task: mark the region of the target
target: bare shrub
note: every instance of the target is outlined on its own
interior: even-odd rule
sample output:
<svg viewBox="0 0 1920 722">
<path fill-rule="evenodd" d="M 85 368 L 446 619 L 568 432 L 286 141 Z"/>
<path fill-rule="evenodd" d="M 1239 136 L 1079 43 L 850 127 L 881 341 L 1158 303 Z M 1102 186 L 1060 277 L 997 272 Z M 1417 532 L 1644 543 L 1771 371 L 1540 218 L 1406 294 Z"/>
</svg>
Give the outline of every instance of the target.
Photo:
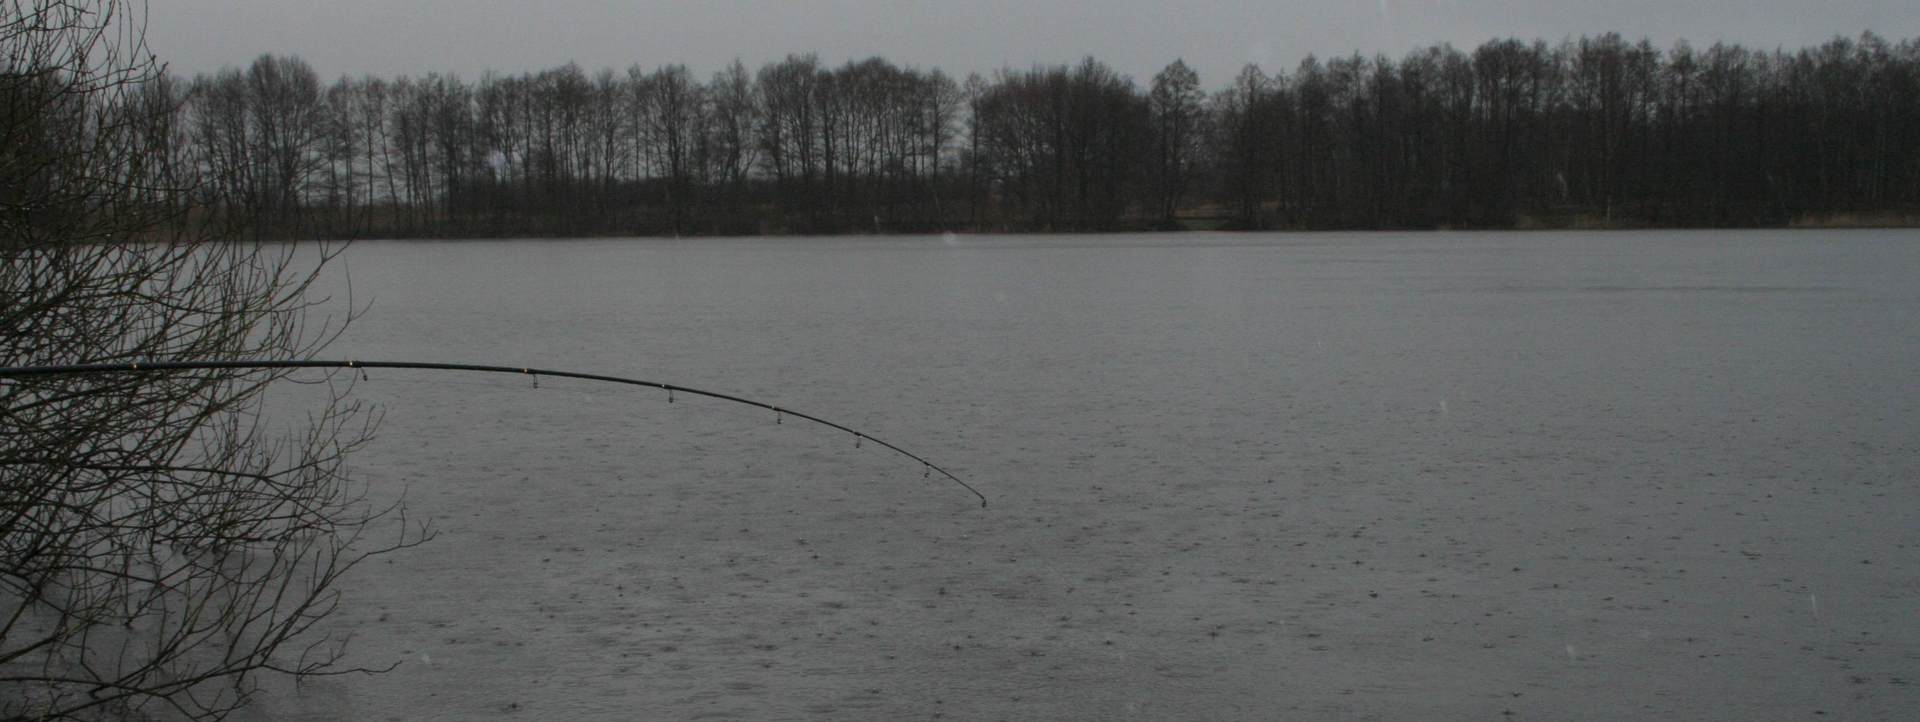
<svg viewBox="0 0 1920 722">
<path fill-rule="evenodd" d="M 324 400 L 298 426 L 275 422 L 265 409 L 266 390 L 289 371 L 209 370 L 0 380 L 0 718 L 220 717 L 245 703 L 260 674 L 316 675 L 342 672 L 342 641 L 315 628 L 339 604 L 336 582 L 361 560 L 425 540 L 430 530 L 408 522 L 400 505 L 375 505 L 345 472 L 348 453 L 368 439 L 377 417 L 346 398 L 350 380 L 320 379 Z M 181 92 L 145 48 L 136 9 L 126 0 L 0 0 L 0 366 L 198 359 L 309 359 L 345 322 L 320 315 L 309 291 L 329 252 L 239 242 L 193 203 L 198 176 L 174 122 Z"/>
</svg>

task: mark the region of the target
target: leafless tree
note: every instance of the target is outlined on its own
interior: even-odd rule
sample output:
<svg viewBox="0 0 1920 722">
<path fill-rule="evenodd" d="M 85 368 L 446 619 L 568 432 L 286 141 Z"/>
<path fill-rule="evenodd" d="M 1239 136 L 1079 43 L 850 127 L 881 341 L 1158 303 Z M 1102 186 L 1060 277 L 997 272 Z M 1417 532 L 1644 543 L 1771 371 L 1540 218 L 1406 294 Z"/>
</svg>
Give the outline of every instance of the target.
<svg viewBox="0 0 1920 722">
<path fill-rule="evenodd" d="M 701 83 L 682 65 L 588 72 L 573 64 L 520 75 L 486 74 L 470 85 L 450 76 L 364 78 L 320 90 L 314 72 L 297 58 L 272 56 L 193 80 L 178 146 L 200 160 L 211 210 L 250 220 L 252 233 L 276 238 L 334 228 L 376 236 L 475 236 L 792 232 L 1171 228 L 1182 211 L 1247 228 L 1416 228 L 1578 224 L 1737 225 L 1913 218 L 1920 195 L 1920 40 L 1888 41 L 1870 33 L 1800 50 L 1751 51 L 1723 43 L 1698 52 L 1682 41 L 1667 51 L 1610 34 L 1558 44 L 1496 38 L 1474 49 L 1428 46 L 1397 60 L 1384 56 L 1308 57 L 1291 70 L 1238 73 L 1211 94 L 1183 61 L 1170 64 L 1144 89 L 1096 60 L 955 79 L 874 56 L 829 69 L 814 55 L 793 55 L 753 70 L 736 61 Z"/>
<path fill-rule="evenodd" d="M 1149 97 L 1153 126 L 1155 153 L 1152 169 L 1159 212 L 1165 221 L 1171 221 L 1188 189 L 1198 158 L 1205 97 L 1197 74 L 1181 60 L 1176 60 L 1154 77 Z"/>
<path fill-rule="evenodd" d="M 684 65 L 669 65 L 657 69 L 647 80 L 652 91 L 643 126 L 644 136 L 653 149 L 652 156 L 658 165 L 657 171 L 665 180 L 665 205 L 669 208 L 673 232 L 678 235 L 685 226 L 696 170 L 698 137 L 705 114 L 704 88 L 697 83 Z"/>
<path fill-rule="evenodd" d="M 246 703 L 262 674 L 305 676 L 341 672 L 342 641 L 315 628 L 340 602 L 334 586 L 357 562 L 423 540 L 427 529 L 407 523 L 400 506 L 374 505 L 345 472 L 346 455 L 369 437 L 375 417 L 343 396 L 348 382 L 319 384 L 324 400 L 300 425 L 282 428 L 265 409 L 265 393 L 282 374 L 228 370 L 0 380 L 0 719 L 217 718 Z M 339 327 L 315 315 L 313 251 L 226 240 L 192 205 L 194 173 L 176 164 L 172 93 L 142 41 L 136 3 L 129 0 L 0 0 L 0 328 L 0 366 L 165 360 L 309 358 Z"/>
<path fill-rule="evenodd" d="M 730 66 L 715 75 L 709 85 L 708 93 L 713 102 L 712 144 L 715 148 L 716 180 L 729 191 L 737 195 L 758 160 L 752 134 L 761 117 L 760 100 L 754 92 L 753 77 L 739 60 L 735 60 Z"/>
</svg>

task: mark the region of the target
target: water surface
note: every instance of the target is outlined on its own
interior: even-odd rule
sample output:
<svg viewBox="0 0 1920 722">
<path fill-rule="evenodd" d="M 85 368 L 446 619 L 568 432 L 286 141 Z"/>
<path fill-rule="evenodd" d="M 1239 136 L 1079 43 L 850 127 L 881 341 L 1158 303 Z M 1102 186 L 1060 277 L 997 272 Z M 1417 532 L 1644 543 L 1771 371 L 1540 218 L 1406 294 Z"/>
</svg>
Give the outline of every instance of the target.
<svg viewBox="0 0 1920 722">
<path fill-rule="evenodd" d="M 386 676 L 334 678 L 269 699 L 257 714 L 325 719 L 623 718 L 1012 719 L 1627 719 L 1897 718 L 1920 704 L 1920 524 L 1920 413 L 1920 234 L 1906 231 L 1025 236 L 357 243 L 335 276 L 368 309 L 329 356 L 538 366 L 627 375 L 755 397 L 857 427 L 942 463 L 993 497 L 990 508 L 870 445 L 743 407 L 556 380 L 378 372 L 356 392 L 387 410 L 379 441 L 355 458 L 358 474 L 440 524 L 434 543 L 359 570 L 338 618 L 356 662 L 404 664 Z"/>
</svg>

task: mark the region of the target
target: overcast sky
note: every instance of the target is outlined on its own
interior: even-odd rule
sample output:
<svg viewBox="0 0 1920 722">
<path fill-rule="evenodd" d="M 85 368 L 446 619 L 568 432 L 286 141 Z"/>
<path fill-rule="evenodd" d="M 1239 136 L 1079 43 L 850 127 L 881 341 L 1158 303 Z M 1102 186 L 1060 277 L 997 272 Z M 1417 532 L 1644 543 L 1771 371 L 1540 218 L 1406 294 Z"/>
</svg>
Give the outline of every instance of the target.
<svg viewBox="0 0 1920 722">
<path fill-rule="evenodd" d="M 1721 39 L 1761 48 L 1796 48 L 1869 29 L 1891 39 L 1920 37 L 1920 10 L 1912 0 L 680 0 L 151 0 L 149 45 L 181 75 L 246 64 L 261 53 L 299 54 L 325 77 L 453 72 L 470 79 L 487 69 L 516 73 L 576 62 L 589 70 L 686 63 L 702 78 L 737 58 L 754 68 L 792 52 L 816 52 L 829 64 L 878 55 L 900 64 L 941 68 L 955 75 L 1043 63 L 1068 63 L 1090 54 L 1143 83 L 1177 56 L 1196 68 L 1207 86 L 1218 87 L 1248 61 L 1270 70 L 1291 69 L 1302 57 L 1384 52 L 1397 58 L 1411 48 L 1445 41 L 1467 49 L 1497 35 L 1550 40 L 1616 30 L 1630 38 L 1649 37 L 1664 48 L 1683 36 L 1702 49 Z"/>
</svg>

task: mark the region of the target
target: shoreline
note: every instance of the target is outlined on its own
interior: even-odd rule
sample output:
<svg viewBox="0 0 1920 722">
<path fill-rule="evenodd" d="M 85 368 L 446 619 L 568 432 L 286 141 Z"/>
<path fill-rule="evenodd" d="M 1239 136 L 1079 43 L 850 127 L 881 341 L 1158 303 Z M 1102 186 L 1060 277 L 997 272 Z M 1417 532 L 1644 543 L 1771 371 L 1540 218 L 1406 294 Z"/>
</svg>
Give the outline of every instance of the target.
<svg viewBox="0 0 1920 722">
<path fill-rule="evenodd" d="M 969 236 L 980 237 L 1040 236 L 1080 237 L 1110 235 L 1192 235 L 1261 234 L 1283 235 L 1404 233 L 1409 234 L 1475 233 L 1595 233 L 1765 231 L 1791 232 L 1819 231 L 1920 230 L 1920 216 L 1905 216 L 1897 218 L 1855 218 L 1797 220 L 1788 224 L 1705 226 L 1611 224 L 1527 224 L 1508 226 L 1448 226 L 1413 228 L 1309 228 L 1297 227 L 1254 229 L 1222 227 L 1214 228 L 1163 228 L 1146 227 L 1103 230 L 906 230 L 895 232 L 830 232 L 727 234 L 723 233 L 678 235 L 627 233 L 435 235 L 409 234 L 353 236 L 348 234 L 332 235 L 264 236 L 256 240 L 286 242 L 331 241 L 403 241 L 432 242 L 551 240 L 631 240 L 686 241 L 741 239 L 865 238 Z"/>
</svg>

